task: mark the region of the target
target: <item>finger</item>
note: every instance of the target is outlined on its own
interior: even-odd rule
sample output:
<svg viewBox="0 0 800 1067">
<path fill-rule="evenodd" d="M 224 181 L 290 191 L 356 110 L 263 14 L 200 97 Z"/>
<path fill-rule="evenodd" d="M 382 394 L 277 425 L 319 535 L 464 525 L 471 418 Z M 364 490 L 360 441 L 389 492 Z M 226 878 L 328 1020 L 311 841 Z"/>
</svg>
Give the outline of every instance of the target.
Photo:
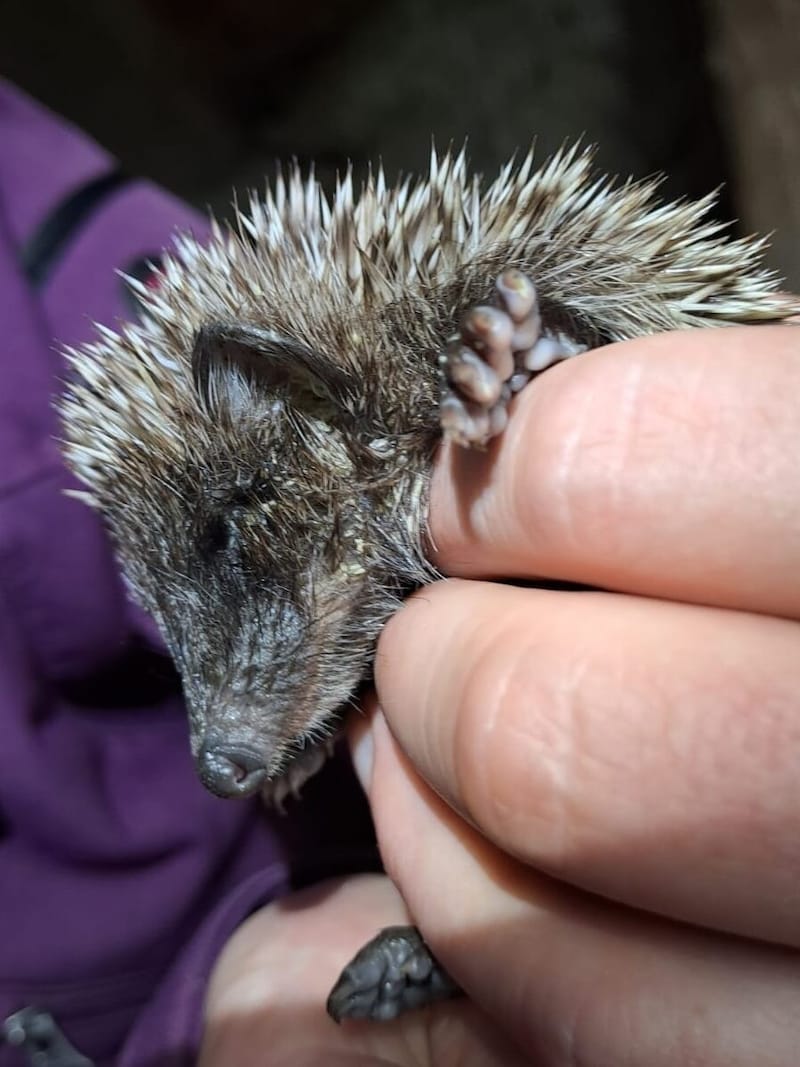
<svg viewBox="0 0 800 1067">
<path fill-rule="evenodd" d="M 709 1067 L 785 1067 L 795 1062 L 800 1035 L 800 958 L 798 954 L 644 917 L 556 884 L 501 854 L 465 824 L 413 773 L 378 715 L 374 731 L 375 755 L 369 790 L 384 857 L 426 939 L 449 971 L 540 1067 L 580 1064 L 584 1067 L 683 1067 L 691 1062 Z"/>
<path fill-rule="evenodd" d="M 451 580 L 433 586 L 414 597 L 389 624 L 379 644 L 376 678 L 379 699 L 399 743 L 432 786 L 504 850 L 588 890 L 672 917 L 800 946 L 800 810 L 796 773 L 800 762 L 800 627 L 786 620 L 605 593 L 566 593 Z"/>
<path fill-rule="evenodd" d="M 625 591 L 789 615 L 800 615 L 800 493 L 796 492 L 800 433 L 800 328 L 790 325 L 689 331 L 616 344 L 566 362 L 547 372 L 520 394 L 506 432 L 486 455 L 446 446 L 435 469 L 431 500 L 431 522 L 437 562 L 446 573 L 468 576 L 535 576 L 556 578 Z"/>
</svg>

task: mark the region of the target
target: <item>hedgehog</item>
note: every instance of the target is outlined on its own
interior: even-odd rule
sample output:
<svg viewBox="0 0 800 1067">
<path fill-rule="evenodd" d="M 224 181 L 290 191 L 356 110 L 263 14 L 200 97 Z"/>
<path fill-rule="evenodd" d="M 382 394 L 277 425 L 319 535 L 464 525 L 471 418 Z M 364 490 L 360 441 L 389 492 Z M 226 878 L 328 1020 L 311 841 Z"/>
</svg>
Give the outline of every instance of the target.
<svg viewBox="0 0 800 1067">
<path fill-rule="evenodd" d="M 379 166 L 356 192 L 351 171 L 340 178 L 330 199 L 315 179 L 292 166 L 226 226 L 214 222 L 206 244 L 182 234 L 163 260 L 155 288 L 128 279 L 143 307 L 143 317 L 114 331 L 100 325 L 96 342 L 66 352 L 73 372 L 61 402 L 67 462 L 109 527 L 129 588 L 158 624 L 182 679 L 188 709 L 192 750 L 201 782 L 220 797 L 260 794 L 278 805 L 321 765 L 370 670 L 380 629 L 409 592 L 441 576 L 426 558 L 427 494 L 434 456 L 443 436 L 463 447 L 483 447 L 504 428 L 515 393 L 554 363 L 607 343 L 672 329 L 776 321 L 800 311 L 763 264 L 765 239 L 731 239 L 709 214 L 715 199 L 662 203 L 656 180 L 618 182 L 595 172 L 590 148 L 565 147 L 536 169 L 533 152 L 508 163 L 488 186 L 469 170 L 465 152 L 432 153 L 428 177 L 388 183 Z M 327 1006 L 333 1017 L 385 1018 L 457 990 L 413 927 L 384 930 L 345 969 Z"/>
</svg>

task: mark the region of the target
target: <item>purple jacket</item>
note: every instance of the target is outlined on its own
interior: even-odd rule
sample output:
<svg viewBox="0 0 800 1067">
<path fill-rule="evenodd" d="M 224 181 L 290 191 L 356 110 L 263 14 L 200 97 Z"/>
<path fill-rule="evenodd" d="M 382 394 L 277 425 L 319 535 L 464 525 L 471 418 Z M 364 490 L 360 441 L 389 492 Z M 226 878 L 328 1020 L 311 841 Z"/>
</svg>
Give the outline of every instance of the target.
<svg viewBox="0 0 800 1067">
<path fill-rule="evenodd" d="M 334 764 L 307 788 L 304 801 L 285 818 L 267 816 L 256 802 L 221 802 L 203 791 L 192 768 L 179 684 L 147 619 L 128 602 L 101 524 L 86 506 L 63 495 L 71 481 L 60 460 L 52 398 L 65 369 L 56 345 L 89 339 L 92 319 L 111 324 L 131 313 L 115 269 L 125 269 L 162 249 L 177 227 L 202 233 L 206 224 L 178 201 L 144 181 L 119 182 L 113 160 L 85 137 L 0 81 L 0 788 L 0 1020 L 30 1003 L 49 1009 L 72 1043 L 98 1063 L 130 1067 L 175 1067 L 194 1063 L 200 1036 L 202 996 L 215 956 L 236 926 L 257 907 L 297 884 L 374 862 L 368 818 L 347 766 Z M 26 1062 L 19 1051 L 0 1046 L 0 1067 L 18 1067 Z M 71 229 L 57 209 L 71 203 Z M 87 207 L 85 189 L 97 194 Z"/>
</svg>

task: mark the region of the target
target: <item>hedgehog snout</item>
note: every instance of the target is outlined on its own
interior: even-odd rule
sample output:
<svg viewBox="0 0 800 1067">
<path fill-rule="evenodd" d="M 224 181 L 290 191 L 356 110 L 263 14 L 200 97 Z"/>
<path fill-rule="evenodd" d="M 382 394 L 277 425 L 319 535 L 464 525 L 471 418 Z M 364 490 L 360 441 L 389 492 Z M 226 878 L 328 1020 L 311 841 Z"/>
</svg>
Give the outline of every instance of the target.
<svg viewBox="0 0 800 1067">
<path fill-rule="evenodd" d="M 198 773 L 204 786 L 214 795 L 224 798 L 248 796 L 258 791 L 267 777 L 268 771 L 263 754 L 246 745 L 228 743 L 211 735 L 206 738 L 197 756 Z"/>
</svg>

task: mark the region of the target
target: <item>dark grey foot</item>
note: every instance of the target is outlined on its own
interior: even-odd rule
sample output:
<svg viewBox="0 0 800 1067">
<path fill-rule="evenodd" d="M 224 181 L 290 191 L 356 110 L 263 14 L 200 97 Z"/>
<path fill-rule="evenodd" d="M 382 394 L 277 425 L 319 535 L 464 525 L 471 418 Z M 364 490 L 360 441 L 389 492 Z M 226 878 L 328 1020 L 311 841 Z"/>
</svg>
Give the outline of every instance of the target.
<svg viewBox="0 0 800 1067">
<path fill-rule="evenodd" d="M 20 1050 L 25 1056 L 31 1067 L 93 1067 L 92 1062 L 77 1051 L 68 1041 L 48 1012 L 32 1007 L 27 1007 L 8 1017 L 2 1024 L 0 1032 L 8 1044 Z"/>
<path fill-rule="evenodd" d="M 527 383 L 533 375 L 560 360 L 586 349 L 562 335 L 551 334 L 543 329 L 535 285 L 527 275 L 515 268 L 509 268 L 500 275 L 495 283 L 494 304 L 472 308 L 463 317 L 458 334 L 450 341 L 439 360 L 445 380 L 440 409 L 440 420 L 444 436 L 460 445 L 482 447 L 506 428 L 510 398 Z"/>
<path fill-rule="evenodd" d="M 435 960 L 418 930 L 412 926 L 386 927 L 361 949 L 343 971 L 328 999 L 327 1012 L 337 1023 L 345 1019 L 367 1019 L 373 1021 L 388 1021 L 407 1011 L 416 1009 L 439 1000 L 460 995 L 460 989 Z"/>
</svg>

